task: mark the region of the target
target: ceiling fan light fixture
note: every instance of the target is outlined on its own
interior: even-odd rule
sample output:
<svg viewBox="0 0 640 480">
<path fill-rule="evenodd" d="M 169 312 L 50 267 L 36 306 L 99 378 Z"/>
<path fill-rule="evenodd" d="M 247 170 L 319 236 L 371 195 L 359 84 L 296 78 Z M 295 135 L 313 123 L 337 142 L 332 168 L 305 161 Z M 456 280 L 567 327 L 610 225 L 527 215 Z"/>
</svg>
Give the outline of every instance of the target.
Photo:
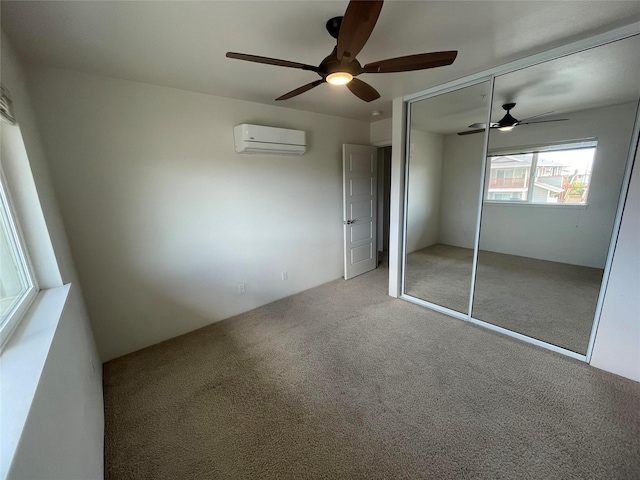
<svg viewBox="0 0 640 480">
<path fill-rule="evenodd" d="M 512 126 L 507 126 L 499 127 L 498 130 L 504 132 L 508 132 L 512 130 L 516 126 L 514 125 L 510 125 Z"/>
<path fill-rule="evenodd" d="M 331 84 L 336 85 L 344 85 L 348 83 L 353 79 L 352 75 L 346 72 L 335 72 L 330 74 L 326 77 L 326 81 Z"/>
</svg>

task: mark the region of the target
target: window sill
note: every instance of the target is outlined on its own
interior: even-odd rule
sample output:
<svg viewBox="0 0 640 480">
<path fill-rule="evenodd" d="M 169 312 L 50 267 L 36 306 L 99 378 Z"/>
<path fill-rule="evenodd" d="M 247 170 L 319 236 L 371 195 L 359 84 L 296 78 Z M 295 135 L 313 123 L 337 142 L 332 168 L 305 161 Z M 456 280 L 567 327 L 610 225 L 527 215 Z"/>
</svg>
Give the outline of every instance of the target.
<svg viewBox="0 0 640 480">
<path fill-rule="evenodd" d="M 22 320 L 6 343 L 0 356 L 0 383 L 2 387 L 0 394 L 0 417 L 1 421 L 0 452 L 0 478 L 4 480 L 7 476 L 28 416 L 48 354 L 64 308 L 71 286 L 67 285 L 40 291 Z"/>
<path fill-rule="evenodd" d="M 564 204 L 542 203 L 513 202 L 495 201 L 490 201 L 484 200 L 483 205 L 498 206 L 516 207 L 537 208 L 567 209 L 587 209 L 589 205 L 587 204 Z"/>
</svg>

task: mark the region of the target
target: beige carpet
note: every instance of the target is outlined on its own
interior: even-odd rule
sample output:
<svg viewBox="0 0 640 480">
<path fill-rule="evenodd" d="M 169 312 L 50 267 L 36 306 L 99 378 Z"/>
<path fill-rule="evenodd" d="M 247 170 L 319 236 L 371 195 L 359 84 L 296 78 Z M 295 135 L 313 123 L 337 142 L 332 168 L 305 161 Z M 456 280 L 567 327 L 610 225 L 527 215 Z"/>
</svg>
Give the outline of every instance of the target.
<svg viewBox="0 0 640 480">
<path fill-rule="evenodd" d="M 586 354 L 602 278 L 604 270 L 497 253 L 480 251 L 479 256 L 473 310 L 473 317 L 499 326 L 582 354 Z M 438 244 L 409 254 L 406 263 L 407 276 L 405 289 L 408 294 L 467 314 L 472 270 L 473 250 L 446 245 Z"/>
<path fill-rule="evenodd" d="M 553 478 L 634 479 L 640 478 L 640 384 L 592 368 L 585 364 L 387 296 L 387 270 L 381 269 L 348 281 L 336 281 L 105 364 L 104 373 L 106 428 L 106 478 L 111 479 L 403 479 Z"/>
</svg>

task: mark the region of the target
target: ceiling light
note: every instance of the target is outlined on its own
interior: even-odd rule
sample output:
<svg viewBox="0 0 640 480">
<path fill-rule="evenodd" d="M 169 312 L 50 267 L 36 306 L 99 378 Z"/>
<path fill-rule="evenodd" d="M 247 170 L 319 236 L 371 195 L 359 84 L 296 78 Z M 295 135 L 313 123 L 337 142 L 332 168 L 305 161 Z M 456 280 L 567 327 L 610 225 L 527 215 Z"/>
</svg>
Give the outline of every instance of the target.
<svg viewBox="0 0 640 480">
<path fill-rule="evenodd" d="M 514 125 L 510 126 L 508 126 L 500 127 L 498 129 L 499 131 L 506 132 L 511 131 L 514 127 Z"/>
<path fill-rule="evenodd" d="M 343 85 L 349 83 L 353 79 L 352 75 L 346 72 L 336 72 L 331 74 L 326 77 L 326 81 L 331 84 L 336 85 Z"/>
</svg>

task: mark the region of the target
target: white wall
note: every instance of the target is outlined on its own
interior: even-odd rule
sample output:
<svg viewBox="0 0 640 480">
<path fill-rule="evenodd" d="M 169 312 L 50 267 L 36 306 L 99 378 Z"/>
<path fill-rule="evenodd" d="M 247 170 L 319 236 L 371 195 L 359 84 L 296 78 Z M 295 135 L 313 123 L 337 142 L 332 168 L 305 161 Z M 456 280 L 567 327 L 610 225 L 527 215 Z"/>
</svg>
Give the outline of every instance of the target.
<svg viewBox="0 0 640 480">
<path fill-rule="evenodd" d="M 438 243 L 440 224 L 440 211 L 441 181 L 443 157 L 443 139 L 442 135 L 412 129 L 410 135 L 410 152 L 408 190 L 407 232 L 407 254 Z"/>
<path fill-rule="evenodd" d="M 636 160 L 627 197 L 609 279 L 591 359 L 591 365 L 640 382 L 640 218 L 640 146 L 636 152 Z"/>
<path fill-rule="evenodd" d="M 491 132 L 490 149 L 497 149 L 520 145 L 534 145 L 597 136 L 598 144 L 587 208 L 562 208 L 507 204 L 484 204 L 483 211 L 480 249 L 565 263 L 602 268 L 605 263 L 635 116 L 636 104 L 626 104 L 563 115 L 568 121 L 555 123 L 553 128 L 533 125 L 517 128 L 508 133 Z M 474 186 L 478 181 L 476 164 L 470 165 L 469 150 L 463 147 L 455 149 L 445 148 L 444 175 L 446 182 L 443 187 L 450 198 L 444 199 L 442 217 L 443 243 L 472 248 L 473 239 L 467 232 L 468 218 L 473 209 L 462 206 L 477 204 L 478 188 L 460 188 L 457 182 L 464 182 L 465 165 L 469 166 L 467 173 Z M 475 142 L 473 149 L 482 149 L 482 135 L 469 135 L 469 142 Z M 445 141 L 446 146 L 460 142 L 461 137 L 450 135 Z"/>
<path fill-rule="evenodd" d="M 87 301 L 101 357 L 106 361 L 343 276 L 341 144 L 369 144 L 368 123 L 121 80 L 54 69 L 32 68 L 29 77 L 34 92 L 43 140 L 51 161 L 52 175 Z M 239 155 L 234 152 L 233 125 L 251 123 L 306 130 L 309 153 L 299 157 Z M 247 286 L 244 295 L 237 292 L 240 282 Z M 288 271 L 289 281 L 281 281 L 281 272 Z"/>
<path fill-rule="evenodd" d="M 481 179 L 484 139 L 482 134 L 462 136 L 454 135 L 444 135 L 444 144 L 442 180 L 441 223 L 439 243 L 465 248 L 474 248 L 476 230 L 479 195 Z"/>
<path fill-rule="evenodd" d="M 50 180 L 47 159 L 41 146 L 39 133 L 34 118 L 31 99 L 25 86 L 23 66 L 3 34 L 1 62 L 2 83 L 11 93 L 26 151 L 14 147 L 3 149 L 2 166 L 23 223 L 25 236 L 38 271 L 38 280 L 42 288 L 54 288 L 66 283 L 72 283 L 71 293 L 53 338 L 32 404 L 9 473 L 9 478 L 38 478 L 63 479 L 76 478 L 97 479 L 103 477 L 103 422 L 102 371 L 67 240 Z"/>
</svg>

